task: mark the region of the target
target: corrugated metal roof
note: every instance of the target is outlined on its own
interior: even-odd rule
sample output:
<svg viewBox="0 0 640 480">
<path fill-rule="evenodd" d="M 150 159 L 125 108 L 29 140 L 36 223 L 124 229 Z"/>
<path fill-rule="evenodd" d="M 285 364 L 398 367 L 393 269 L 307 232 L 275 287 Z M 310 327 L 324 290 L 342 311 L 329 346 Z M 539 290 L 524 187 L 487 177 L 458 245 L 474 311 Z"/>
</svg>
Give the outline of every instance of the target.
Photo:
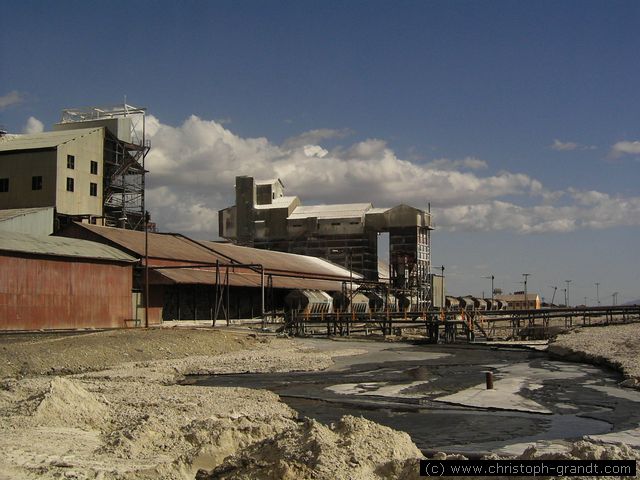
<svg viewBox="0 0 640 480">
<path fill-rule="evenodd" d="M 104 127 L 90 128 L 61 131 L 44 132 L 35 134 L 22 135 L 0 142 L 0 152 L 5 151 L 26 150 L 33 149 L 52 148 L 70 141 L 90 134 L 103 129 Z"/>
<path fill-rule="evenodd" d="M 351 204 L 315 205 L 313 206 L 297 206 L 288 218 L 292 220 L 312 217 L 323 218 L 351 218 L 363 216 L 366 212 L 372 208 L 372 203 L 353 203 Z"/>
<path fill-rule="evenodd" d="M 196 243 L 192 240 L 177 234 L 166 234 L 148 233 L 148 251 L 149 257 L 202 263 L 228 262 L 228 259 L 209 251 Z M 144 232 L 80 223 L 76 223 L 76 225 L 108 240 L 142 257 L 145 255 L 145 237 Z"/>
<path fill-rule="evenodd" d="M 314 257 L 239 246 L 233 244 L 194 240 L 177 234 L 162 234 L 148 233 L 149 257 L 179 261 L 215 264 L 217 259 L 220 263 L 257 264 L 263 266 L 266 274 L 273 273 L 273 284 L 275 288 L 295 288 L 340 289 L 343 281 L 348 281 L 350 277 L 349 270 L 325 260 Z M 76 227 L 85 229 L 117 245 L 142 257 L 144 253 L 144 232 L 77 223 Z M 202 283 L 209 284 L 214 281 L 206 270 L 192 269 L 157 269 L 166 277 L 178 283 Z M 233 286 L 260 286 L 260 274 L 240 267 L 233 272 L 235 278 Z M 353 276 L 354 282 L 363 277 L 355 272 Z M 320 279 L 316 280 L 300 278 L 304 276 L 312 276 Z M 316 282 L 314 287 L 305 286 L 309 282 Z"/>
<path fill-rule="evenodd" d="M 10 209 L 0 210 L 0 221 L 7 220 L 22 216 L 28 215 L 34 213 L 45 211 L 54 209 L 52 207 L 33 207 L 35 208 L 30 208 Z"/>
<path fill-rule="evenodd" d="M 272 200 L 272 204 L 254 205 L 254 208 L 258 210 L 264 209 L 279 208 L 285 208 L 290 206 L 297 198 L 296 196 L 285 196 L 283 197 L 278 197 Z"/>
<path fill-rule="evenodd" d="M 173 269 L 159 269 L 151 268 L 151 270 L 173 283 L 180 284 L 191 284 L 212 285 L 216 285 L 216 277 L 215 270 L 193 269 L 187 268 Z M 340 291 L 342 288 L 342 282 L 338 281 L 310 279 L 305 278 L 291 277 L 274 277 L 272 279 L 272 284 L 274 288 L 290 289 L 312 289 L 330 291 Z M 248 271 L 245 269 L 237 269 L 239 270 L 229 272 L 229 286 L 261 287 L 261 276 L 257 273 Z M 221 268 L 220 274 L 221 282 L 224 282 L 225 268 Z M 267 280 L 265 277 L 265 287 L 267 287 Z"/>
<path fill-rule="evenodd" d="M 77 239 L 51 236 L 47 237 L 39 237 L 11 232 L 0 231 L 0 250 L 7 252 L 17 252 L 37 255 L 58 256 L 80 258 L 86 258 L 117 261 L 120 262 L 135 262 L 136 259 L 117 249 L 100 243 Z"/>
<path fill-rule="evenodd" d="M 348 279 L 350 275 L 349 270 L 323 259 L 315 257 L 247 247 L 224 243 L 205 241 L 195 241 L 200 244 L 239 263 L 246 264 L 262 264 L 267 271 L 287 272 L 297 274 Z M 354 273 L 353 278 L 363 278 L 360 274 Z"/>
<path fill-rule="evenodd" d="M 371 208 L 365 213 L 370 214 L 383 214 L 390 210 L 390 208 Z"/>
<path fill-rule="evenodd" d="M 261 180 L 257 180 L 255 181 L 255 185 L 271 185 L 278 182 L 284 187 L 284 185 L 280 179 L 278 178 L 273 178 L 271 179 Z"/>
</svg>

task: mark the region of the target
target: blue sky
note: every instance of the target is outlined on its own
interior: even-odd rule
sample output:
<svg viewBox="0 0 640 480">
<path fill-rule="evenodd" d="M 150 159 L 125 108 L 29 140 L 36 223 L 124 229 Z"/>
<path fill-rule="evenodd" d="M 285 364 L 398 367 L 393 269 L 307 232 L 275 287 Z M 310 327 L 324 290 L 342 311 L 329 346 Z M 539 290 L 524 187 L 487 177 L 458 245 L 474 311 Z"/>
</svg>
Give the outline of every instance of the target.
<svg viewBox="0 0 640 480">
<path fill-rule="evenodd" d="M 528 286 L 546 297 L 566 279 L 572 279 L 570 303 L 595 302 L 595 282 L 600 282 L 601 300 L 618 290 L 620 302 L 640 298 L 640 280 L 637 248 L 640 238 L 640 94 L 638 90 L 640 39 L 640 2 L 539 1 L 535 2 L 381 1 L 76 2 L 12 1 L 0 21 L 0 123 L 14 133 L 50 128 L 64 107 L 111 104 L 123 101 L 148 108 L 152 150 L 149 158 L 152 214 L 162 228 L 208 237 L 215 236 L 215 210 L 231 203 L 234 174 L 281 175 L 291 194 L 299 194 L 305 202 L 368 201 L 380 206 L 403 202 L 423 206 L 430 201 L 438 229 L 433 236 L 433 261 L 447 267 L 449 286 L 453 293 L 480 294 L 490 288 L 483 275 L 496 274 L 496 284 L 508 292 L 519 288 L 520 273 L 533 273 Z"/>
</svg>

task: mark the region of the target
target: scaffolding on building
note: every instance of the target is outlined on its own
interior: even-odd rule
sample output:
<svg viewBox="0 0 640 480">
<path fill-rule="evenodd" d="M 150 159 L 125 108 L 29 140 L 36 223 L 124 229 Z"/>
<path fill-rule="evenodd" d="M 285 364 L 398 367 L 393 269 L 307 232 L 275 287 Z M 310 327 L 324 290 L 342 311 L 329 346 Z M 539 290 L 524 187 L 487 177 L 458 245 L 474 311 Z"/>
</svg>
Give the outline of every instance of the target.
<svg viewBox="0 0 640 480">
<path fill-rule="evenodd" d="M 59 125 L 92 126 L 102 125 L 108 127 L 105 139 L 103 181 L 103 215 L 104 225 L 134 230 L 143 230 L 145 226 L 145 159 L 150 149 L 150 143 L 146 138 L 146 109 L 132 106 L 125 103 L 118 105 L 67 109 L 63 110 Z"/>
</svg>

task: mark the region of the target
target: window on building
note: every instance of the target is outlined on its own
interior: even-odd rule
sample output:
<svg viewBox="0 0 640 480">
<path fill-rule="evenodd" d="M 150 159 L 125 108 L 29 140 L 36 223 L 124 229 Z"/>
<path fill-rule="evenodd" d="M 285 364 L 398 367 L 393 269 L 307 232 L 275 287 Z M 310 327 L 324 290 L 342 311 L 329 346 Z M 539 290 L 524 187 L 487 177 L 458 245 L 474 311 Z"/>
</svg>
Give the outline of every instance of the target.
<svg viewBox="0 0 640 480">
<path fill-rule="evenodd" d="M 98 162 L 94 161 L 91 161 L 90 166 L 90 173 L 96 175 L 98 174 Z"/>
<path fill-rule="evenodd" d="M 32 179 L 32 190 L 42 190 L 43 181 L 43 177 L 41 176 L 33 176 Z"/>
<path fill-rule="evenodd" d="M 74 190 L 74 179 L 69 177 L 67 177 L 66 186 L 66 190 L 70 192 L 73 192 Z"/>
<path fill-rule="evenodd" d="M 9 190 L 9 179 L 7 178 L 0 178 L 0 192 L 8 192 Z"/>
<path fill-rule="evenodd" d="M 97 183 L 90 183 L 90 196 L 97 196 Z"/>
<path fill-rule="evenodd" d="M 75 156 L 71 155 L 67 155 L 67 168 L 70 169 L 74 169 L 75 167 Z"/>
</svg>

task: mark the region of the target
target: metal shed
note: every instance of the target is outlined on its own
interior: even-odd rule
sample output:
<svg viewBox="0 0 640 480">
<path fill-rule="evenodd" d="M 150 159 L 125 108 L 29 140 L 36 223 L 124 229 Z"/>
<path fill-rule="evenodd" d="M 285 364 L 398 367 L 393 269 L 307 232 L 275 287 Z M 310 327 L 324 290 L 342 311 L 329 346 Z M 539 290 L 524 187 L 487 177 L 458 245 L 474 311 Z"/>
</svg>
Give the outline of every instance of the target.
<svg viewBox="0 0 640 480">
<path fill-rule="evenodd" d="M 132 267 L 136 259 L 112 247 L 82 240 L 53 237 L 41 237 L 0 231 L 0 330 L 9 331 L 50 329 L 113 328 L 129 326 L 133 317 L 132 296 Z"/>
</svg>

